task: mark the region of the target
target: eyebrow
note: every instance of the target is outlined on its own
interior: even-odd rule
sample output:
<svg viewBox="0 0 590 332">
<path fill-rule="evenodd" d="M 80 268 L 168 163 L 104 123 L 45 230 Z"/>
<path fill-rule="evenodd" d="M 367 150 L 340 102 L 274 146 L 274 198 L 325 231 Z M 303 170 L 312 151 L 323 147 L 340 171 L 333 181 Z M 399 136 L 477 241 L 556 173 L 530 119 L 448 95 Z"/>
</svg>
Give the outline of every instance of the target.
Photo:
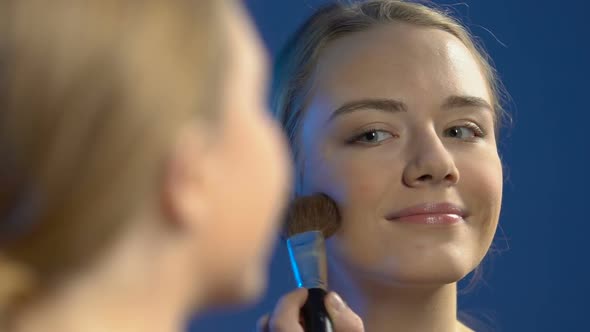
<svg viewBox="0 0 590 332">
<path fill-rule="evenodd" d="M 493 112 L 493 108 L 488 101 L 480 97 L 472 96 L 454 95 L 447 98 L 443 104 L 442 108 L 446 110 L 459 108 L 463 108 L 467 107 L 485 109 Z"/>
<path fill-rule="evenodd" d="M 390 113 L 407 112 L 407 105 L 400 101 L 392 99 L 362 99 L 345 103 L 345 104 L 337 108 L 330 116 L 329 121 L 330 121 L 339 116 L 357 111 L 370 109 Z"/>
<path fill-rule="evenodd" d="M 339 107 L 334 111 L 332 113 L 328 121 L 330 121 L 339 116 L 357 111 L 366 110 L 373 110 L 390 113 L 408 112 L 408 107 L 404 102 L 393 99 L 362 99 L 360 100 L 350 101 Z M 476 96 L 452 95 L 446 99 L 442 106 L 442 110 L 449 110 L 467 107 L 485 109 L 491 111 L 493 110 L 492 106 L 484 99 Z"/>
</svg>

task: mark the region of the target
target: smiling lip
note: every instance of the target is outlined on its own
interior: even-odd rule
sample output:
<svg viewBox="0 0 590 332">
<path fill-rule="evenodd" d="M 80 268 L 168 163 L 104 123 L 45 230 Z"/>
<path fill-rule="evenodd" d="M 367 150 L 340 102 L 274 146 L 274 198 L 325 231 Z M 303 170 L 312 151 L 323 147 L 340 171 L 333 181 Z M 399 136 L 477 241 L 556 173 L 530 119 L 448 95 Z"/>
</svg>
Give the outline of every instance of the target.
<svg viewBox="0 0 590 332">
<path fill-rule="evenodd" d="M 466 215 L 465 211 L 458 206 L 450 203 L 426 203 L 398 211 L 390 214 L 386 216 L 386 219 L 393 222 L 409 223 L 414 224 L 439 225 L 451 225 L 463 222 Z"/>
</svg>

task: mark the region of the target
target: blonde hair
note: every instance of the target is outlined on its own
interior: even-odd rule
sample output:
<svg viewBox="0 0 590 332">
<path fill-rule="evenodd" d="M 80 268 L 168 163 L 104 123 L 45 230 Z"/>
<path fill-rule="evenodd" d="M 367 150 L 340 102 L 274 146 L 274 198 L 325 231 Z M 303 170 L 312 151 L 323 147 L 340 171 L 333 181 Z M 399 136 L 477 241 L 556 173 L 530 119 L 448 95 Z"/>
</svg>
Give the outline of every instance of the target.
<svg viewBox="0 0 590 332">
<path fill-rule="evenodd" d="M 154 194 L 161 161 L 180 127 L 196 119 L 206 120 L 217 112 L 216 104 L 223 54 L 222 49 L 219 1 L 167 0 L 51 0 L 0 0 L 0 307 L 10 302 L 10 292 L 39 286 L 89 262 L 121 232 L 134 209 Z"/>
<path fill-rule="evenodd" d="M 275 66 L 271 105 L 272 110 L 285 129 L 289 139 L 295 161 L 299 160 L 299 134 L 304 112 L 307 106 L 309 93 L 312 88 L 311 79 L 323 50 L 331 41 L 356 32 L 365 31 L 373 27 L 394 22 L 400 22 L 442 30 L 454 35 L 471 51 L 479 65 L 488 84 L 495 113 L 495 128 L 498 133 L 502 121 L 507 115 L 502 106 L 504 90 L 487 54 L 464 27 L 448 13 L 416 2 L 395 0 L 371 0 L 346 4 L 338 3 L 330 5 L 318 11 L 302 25 L 279 54 Z"/>
</svg>

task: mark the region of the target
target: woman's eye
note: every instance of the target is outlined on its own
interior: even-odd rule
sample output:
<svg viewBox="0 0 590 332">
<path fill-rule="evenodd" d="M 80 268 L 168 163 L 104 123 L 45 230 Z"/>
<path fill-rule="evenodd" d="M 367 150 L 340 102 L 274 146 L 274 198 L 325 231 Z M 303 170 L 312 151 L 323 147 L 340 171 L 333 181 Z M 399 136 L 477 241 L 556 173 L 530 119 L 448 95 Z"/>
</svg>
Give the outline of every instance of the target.
<svg viewBox="0 0 590 332">
<path fill-rule="evenodd" d="M 461 126 L 455 126 L 445 130 L 444 135 L 452 138 L 463 139 L 472 139 L 485 136 L 482 130 L 475 125 L 465 125 Z"/>
<path fill-rule="evenodd" d="M 355 142 L 360 143 L 377 144 L 394 136 L 390 133 L 386 131 L 380 130 L 369 130 L 355 137 L 352 141 Z"/>
</svg>

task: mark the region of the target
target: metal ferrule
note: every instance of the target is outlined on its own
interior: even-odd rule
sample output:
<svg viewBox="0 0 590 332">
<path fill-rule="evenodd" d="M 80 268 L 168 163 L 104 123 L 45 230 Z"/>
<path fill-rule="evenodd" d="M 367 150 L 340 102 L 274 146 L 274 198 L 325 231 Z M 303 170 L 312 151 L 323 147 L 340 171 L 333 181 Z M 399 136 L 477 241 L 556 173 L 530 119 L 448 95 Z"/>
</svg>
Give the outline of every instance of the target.
<svg viewBox="0 0 590 332">
<path fill-rule="evenodd" d="M 298 287 L 311 288 L 319 288 L 327 290 L 327 278 L 326 255 L 324 237 L 320 231 L 310 231 L 298 234 L 288 238 L 287 243 L 288 250 L 295 279 Z"/>
</svg>

